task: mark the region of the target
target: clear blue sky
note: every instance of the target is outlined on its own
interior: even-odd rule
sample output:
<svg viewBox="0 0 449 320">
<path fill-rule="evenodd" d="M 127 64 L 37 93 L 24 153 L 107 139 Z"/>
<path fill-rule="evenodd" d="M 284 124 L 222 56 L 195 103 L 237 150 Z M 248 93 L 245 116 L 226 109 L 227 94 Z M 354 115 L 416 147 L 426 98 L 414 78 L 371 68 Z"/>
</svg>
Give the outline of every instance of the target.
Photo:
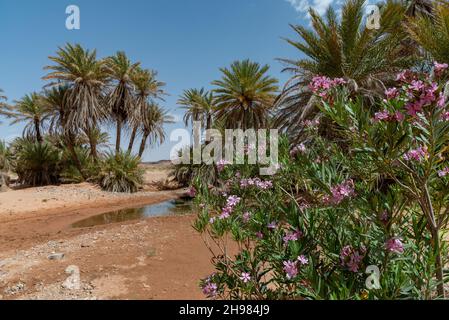
<svg viewBox="0 0 449 320">
<path fill-rule="evenodd" d="M 0 0 L 0 37 L 2 45 L 0 64 L 0 85 L 11 102 L 32 91 L 40 91 L 45 82 L 40 79 L 45 73 L 43 67 L 49 64 L 48 56 L 54 54 L 57 48 L 68 42 L 81 44 L 87 48 L 96 48 L 100 58 L 123 49 L 132 60 L 141 61 L 144 67 L 157 70 L 161 80 L 167 83 L 166 90 L 170 95 L 162 105 L 181 120 L 182 112 L 176 104 L 177 99 L 184 89 L 199 87 L 210 87 L 210 82 L 220 76 L 218 68 L 226 66 L 235 60 L 249 58 L 262 64 L 271 65 L 270 74 L 284 83 L 289 75 L 281 73 L 282 66 L 275 58 L 299 58 L 299 52 L 283 41 L 282 37 L 295 37 L 288 24 L 309 23 L 303 13 L 303 5 L 308 0 L 129 0 L 125 1 L 101 0 L 42 0 L 38 1 L 14 0 Z M 71 4 L 78 5 L 81 11 L 81 30 L 68 31 L 65 27 L 65 8 Z M 172 143 L 166 143 L 162 146 L 149 149 L 145 155 L 145 160 L 168 159 Z M 21 126 L 10 127 L 6 121 L 0 127 L 0 139 L 10 140 L 21 133 Z M 319 8 L 333 0 L 310 0 L 310 4 Z M 182 121 L 167 127 L 168 134 L 173 128 L 183 127 Z"/>
</svg>

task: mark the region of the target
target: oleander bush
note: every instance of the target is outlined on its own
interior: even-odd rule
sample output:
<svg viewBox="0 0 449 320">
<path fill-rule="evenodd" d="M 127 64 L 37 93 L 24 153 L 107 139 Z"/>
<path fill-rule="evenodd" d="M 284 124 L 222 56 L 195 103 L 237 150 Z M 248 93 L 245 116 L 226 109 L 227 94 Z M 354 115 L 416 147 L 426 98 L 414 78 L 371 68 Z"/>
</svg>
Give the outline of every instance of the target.
<svg viewBox="0 0 449 320">
<path fill-rule="evenodd" d="M 212 187 L 202 182 L 200 178 L 194 179 L 192 189 L 199 212 L 194 227 L 202 235 L 206 244 L 213 254 L 214 273 L 200 282 L 204 294 L 210 298 L 253 299 L 432 299 L 445 297 L 444 285 L 448 280 L 443 268 L 447 263 L 447 244 L 445 236 L 449 214 L 449 162 L 447 156 L 449 141 L 449 119 L 447 74 L 447 65 L 435 63 L 432 73 L 418 73 L 407 70 L 398 75 L 396 86 L 387 90 L 384 99 L 369 104 L 358 92 L 350 91 L 344 79 L 332 79 L 317 75 L 309 86 L 318 99 L 323 119 L 332 123 L 339 139 L 331 139 L 312 133 L 317 127 L 312 125 L 307 128 L 312 139 L 291 149 L 286 137 L 282 137 L 279 146 L 279 170 L 272 176 L 260 176 L 258 165 L 220 165 L 218 187 Z"/>
</svg>

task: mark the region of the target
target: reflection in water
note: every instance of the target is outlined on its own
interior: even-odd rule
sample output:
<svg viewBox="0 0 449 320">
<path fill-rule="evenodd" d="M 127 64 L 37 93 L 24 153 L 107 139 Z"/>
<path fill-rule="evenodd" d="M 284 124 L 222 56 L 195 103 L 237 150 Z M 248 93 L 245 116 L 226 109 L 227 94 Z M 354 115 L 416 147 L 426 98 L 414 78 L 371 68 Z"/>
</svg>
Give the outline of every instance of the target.
<svg viewBox="0 0 449 320">
<path fill-rule="evenodd" d="M 121 222 L 132 220 L 145 219 L 145 218 L 161 216 L 176 215 L 188 214 L 192 212 L 192 203 L 181 199 L 177 199 L 139 208 L 134 208 L 110 212 L 94 216 L 77 222 L 71 225 L 74 228 L 82 228 Z"/>
</svg>

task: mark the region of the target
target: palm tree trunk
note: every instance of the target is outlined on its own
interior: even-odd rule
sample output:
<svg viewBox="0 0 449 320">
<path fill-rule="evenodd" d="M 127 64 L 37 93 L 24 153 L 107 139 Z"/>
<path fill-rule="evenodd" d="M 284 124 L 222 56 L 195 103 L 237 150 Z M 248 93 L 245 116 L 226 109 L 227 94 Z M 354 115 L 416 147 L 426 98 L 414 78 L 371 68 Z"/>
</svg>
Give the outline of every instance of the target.
<svg viewBox="0 0 449 320">
<path fill-rule="evenodd" d="M 80 173 L 80 174 L 82 177 L 84 181 L 85 179 L 86 181 L 87 177 L 83 171 L 82 166 L 75 149 L 74 144 L 74 139 L 73 134 L 69 133 L 66 138 L 65 141 L 66 139 L 67 148 L 68 148 L 76 167 Z"/>
<path fill-rule="evenodd" d="M 144 133 L 144 135 L 143 135 L 139 151 L 139 156 L 141 159 L 144 152 L 146 143 L 146 142 L 148 138 L 149 134 L 148 133 Z"/>
<path fill-rule="evenodd" d="M 34 123 L 36 134 L 36 138 L 37 142 L 41 144 L 43 141 L 43 140 L 40 129 L 40 121 L 36 119 L 35 118 Z"/>
<path fill-rule="evenodd" d="M 116 125 L 117 126 L 116 131 L 116 153 L 117 155 L 120 151 L 121 139 L 121 135 L 122 123 L 121 119 L 117 118 Z"/>
<path fill-rule="evenodd" d="M 137 133 L 137 127 L 134 127 L 132 131 L 128 148 L 128 153 L 131 153 Z"/>
<path fill-rule="evenodd" d="M 98 157 L 96 141 L 94 139 L 92 135 L 92 130 L 93 129 L 89 128 L 86 133 L 88 137 L 90 146 L 91 152 L 90 154 L 95 161 L 97 161 Z"/>
</svg>

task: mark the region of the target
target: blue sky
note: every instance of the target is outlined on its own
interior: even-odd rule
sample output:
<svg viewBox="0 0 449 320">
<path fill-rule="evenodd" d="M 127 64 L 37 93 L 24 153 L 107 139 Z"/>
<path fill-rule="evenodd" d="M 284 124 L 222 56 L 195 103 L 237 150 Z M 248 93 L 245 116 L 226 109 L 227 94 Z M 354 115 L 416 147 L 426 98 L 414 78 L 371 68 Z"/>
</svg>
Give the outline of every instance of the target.
<svg viewBox="0 0 449 320">
<path fill-rule="evenodd" d="M 275 58 L 299 58 L 299 52 L 283 41 L 282 37 L 293 38 L 294 34 L 288 24 L 309 23 L 303 11 L 310 5 L 321 11 L 333 0 L 149 0 L 129 0 L 125 1 L 101 0 L 42 0 L 38 1 L 14 0 L 0 0 L 0 31 L 2 46 L 0 65 L 0 85 L 11 102 L 27 93 L 40 90 L 45 83 L 40 78 L 46 74 L 42 67 L 49 64 L 48 56 L 54 54 L 57 48 L 68 42 L 81 44 L 87 48 L 96 48 L 100 58 L 107 56 L 123 49 L 132 60 L 141 61 L 144 67 L 158 70 L 160 80 L 167 82 L 166 91 L 170 94 L 162 105 L 180 120 L 183 114 L 175 102 L 184 89 L 199 87 L 210 88 L 210 82 L 220 76 L 218 68 L 226 66 L 235 60 L 247 58 L 271 66 L 270 73 L 284 83 L 289 75 L 281 73 L 282 66 Z M 65 27 L 66 7 L 72 4 L 79 6 L 81 13 L 81 29 L 69 31 Z M 171 146 L 177 143 L 169 143 L 147 150 L 143 160 L 151 161 L 168 159 Z M 21 134 L 21 126 L 10 126 L 3 120 L 0 129 L 0 139 L 10 140 Z M 182 121 L 167 127 L 167 132 L 183 126 Z"/>
</svg>

